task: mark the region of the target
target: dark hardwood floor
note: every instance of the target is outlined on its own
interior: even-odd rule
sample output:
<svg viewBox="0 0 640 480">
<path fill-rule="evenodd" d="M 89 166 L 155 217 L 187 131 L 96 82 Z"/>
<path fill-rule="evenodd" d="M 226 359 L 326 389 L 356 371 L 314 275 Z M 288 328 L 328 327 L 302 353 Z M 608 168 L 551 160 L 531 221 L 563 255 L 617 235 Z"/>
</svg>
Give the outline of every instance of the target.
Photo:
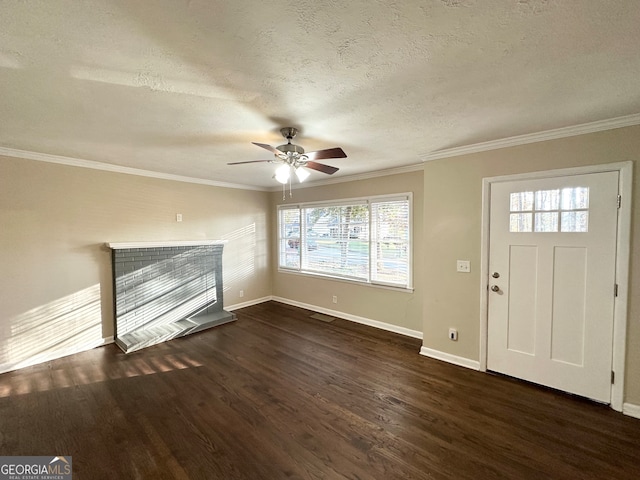
<svg viewBox="0 0 640 480">
<path fill-rule="evenodd" d="M 595 403 L 506 378 L 473 371 L 419 356 L 420 341 L 338 319 L 330 324 L 309 318 L 312 312 L 272 302 L 236 311 L 239 321 L 127 355 L 111 345 L 0 376 L 0 455 L 72 455 L 74 480 L 115 479 L 550 479 L 640 479 L 640 422 Z"/>
</svg>

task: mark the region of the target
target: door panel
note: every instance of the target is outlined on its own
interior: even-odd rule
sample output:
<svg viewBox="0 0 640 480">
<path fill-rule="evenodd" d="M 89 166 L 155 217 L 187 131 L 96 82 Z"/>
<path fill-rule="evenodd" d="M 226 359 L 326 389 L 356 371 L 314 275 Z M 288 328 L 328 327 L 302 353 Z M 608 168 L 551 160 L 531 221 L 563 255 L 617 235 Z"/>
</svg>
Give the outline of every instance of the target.
<svg viewBox="0 0 640 480">
<path fill-rule="evenodd" d="M 510 294 L 509 303 L 509 311 L 507 329 L 507 348 L 513 351 L 535 355 L 535 323 L 536 301 L 536 289 L 531 287 L 536 285 L 537 265 L 537 247 L 524 245 L 512 245 L 510 249 L 509 274 L 509 290 Z"/>
<path fill-rule="evenodd" d="M 617 216 L 618 171 L 591 174 L 495 183 L 491 184 L 489 263 L 490 272 L 496 272 L 500 277 L 490 279 L 487 366 L 492 370 L 605 402 L 610 402 L 610 375 L 611 371 Z"/>
<path fill-rule="evenodd" d="M 584 350 L 586 282 L 587 249 L 582 247 L 555 247 L 554 256 L 553 299 L 551 337 L 551 359 L 580 366 L 584 366 Z"/>
</svg>

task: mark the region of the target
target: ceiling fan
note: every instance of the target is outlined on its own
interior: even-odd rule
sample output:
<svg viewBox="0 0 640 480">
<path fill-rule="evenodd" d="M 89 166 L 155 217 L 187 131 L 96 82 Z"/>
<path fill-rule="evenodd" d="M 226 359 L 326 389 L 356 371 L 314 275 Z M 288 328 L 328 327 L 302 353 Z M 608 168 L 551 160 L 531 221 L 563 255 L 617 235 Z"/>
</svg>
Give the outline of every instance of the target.
<svg viewBox="0 0 640 480">
<path fill-rule="evenodd" d="M 267 144 L 252 142 L 252 143 L 273 153 L 275 158 L 270 160 L 260 160 L 236 162 L 231 162 L 227 165 L 233 165 L 265 162 L 282 164 L 276 170 L 274 178 L 283 185 L 291 181 L 292 172 L 294 172 L 301 183 L 311 174 L 305 168 L 322 172 L 330 175 L 340 170 L 335 167 L 316 162 L 315 160 L 319 160 L 335 158 L 346 158 L 347 156 L 343 150 L 339 147 L 309 152 L 305 152 L 302 147 L 291 143 L 291 141 L 299 131 L 293 127 L 286 127 L 279 130 L 285 139 L 287 139 L 287 143 L 274 148 Z"/>
</svg>

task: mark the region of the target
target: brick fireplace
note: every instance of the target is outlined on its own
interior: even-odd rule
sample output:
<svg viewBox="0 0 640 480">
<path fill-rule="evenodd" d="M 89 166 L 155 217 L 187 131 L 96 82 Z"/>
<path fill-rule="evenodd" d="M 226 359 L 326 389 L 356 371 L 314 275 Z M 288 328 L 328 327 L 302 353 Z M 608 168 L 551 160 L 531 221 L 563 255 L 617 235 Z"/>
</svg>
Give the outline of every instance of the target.
<svg viewBox="0 0 640 480">
<path fill-rule="evenodd" d="M 115 342 L 124 352 L 129 353 L 153 345 L 235 320 L 235 315 L 223 310 L 222 254 L 225 241 L 189 241 L 185 242 L 157 242 L 107 243 L 112 252 L 115 322 Z"/>
</svg>

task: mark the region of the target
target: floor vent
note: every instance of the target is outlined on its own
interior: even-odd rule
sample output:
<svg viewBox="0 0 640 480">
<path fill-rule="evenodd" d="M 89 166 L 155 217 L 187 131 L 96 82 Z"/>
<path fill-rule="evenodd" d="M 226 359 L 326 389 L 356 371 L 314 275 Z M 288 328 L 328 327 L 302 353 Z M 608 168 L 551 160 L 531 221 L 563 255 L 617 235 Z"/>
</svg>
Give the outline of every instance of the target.
<svg viewBox="0 0 640 480">
<path fill-rule="evenodd" d="M 319 313 L 315 313 L 309 317 L 316 320 L 318 320 L 329 323 L 334 321 L 335 317 Z"/>
</svg>

